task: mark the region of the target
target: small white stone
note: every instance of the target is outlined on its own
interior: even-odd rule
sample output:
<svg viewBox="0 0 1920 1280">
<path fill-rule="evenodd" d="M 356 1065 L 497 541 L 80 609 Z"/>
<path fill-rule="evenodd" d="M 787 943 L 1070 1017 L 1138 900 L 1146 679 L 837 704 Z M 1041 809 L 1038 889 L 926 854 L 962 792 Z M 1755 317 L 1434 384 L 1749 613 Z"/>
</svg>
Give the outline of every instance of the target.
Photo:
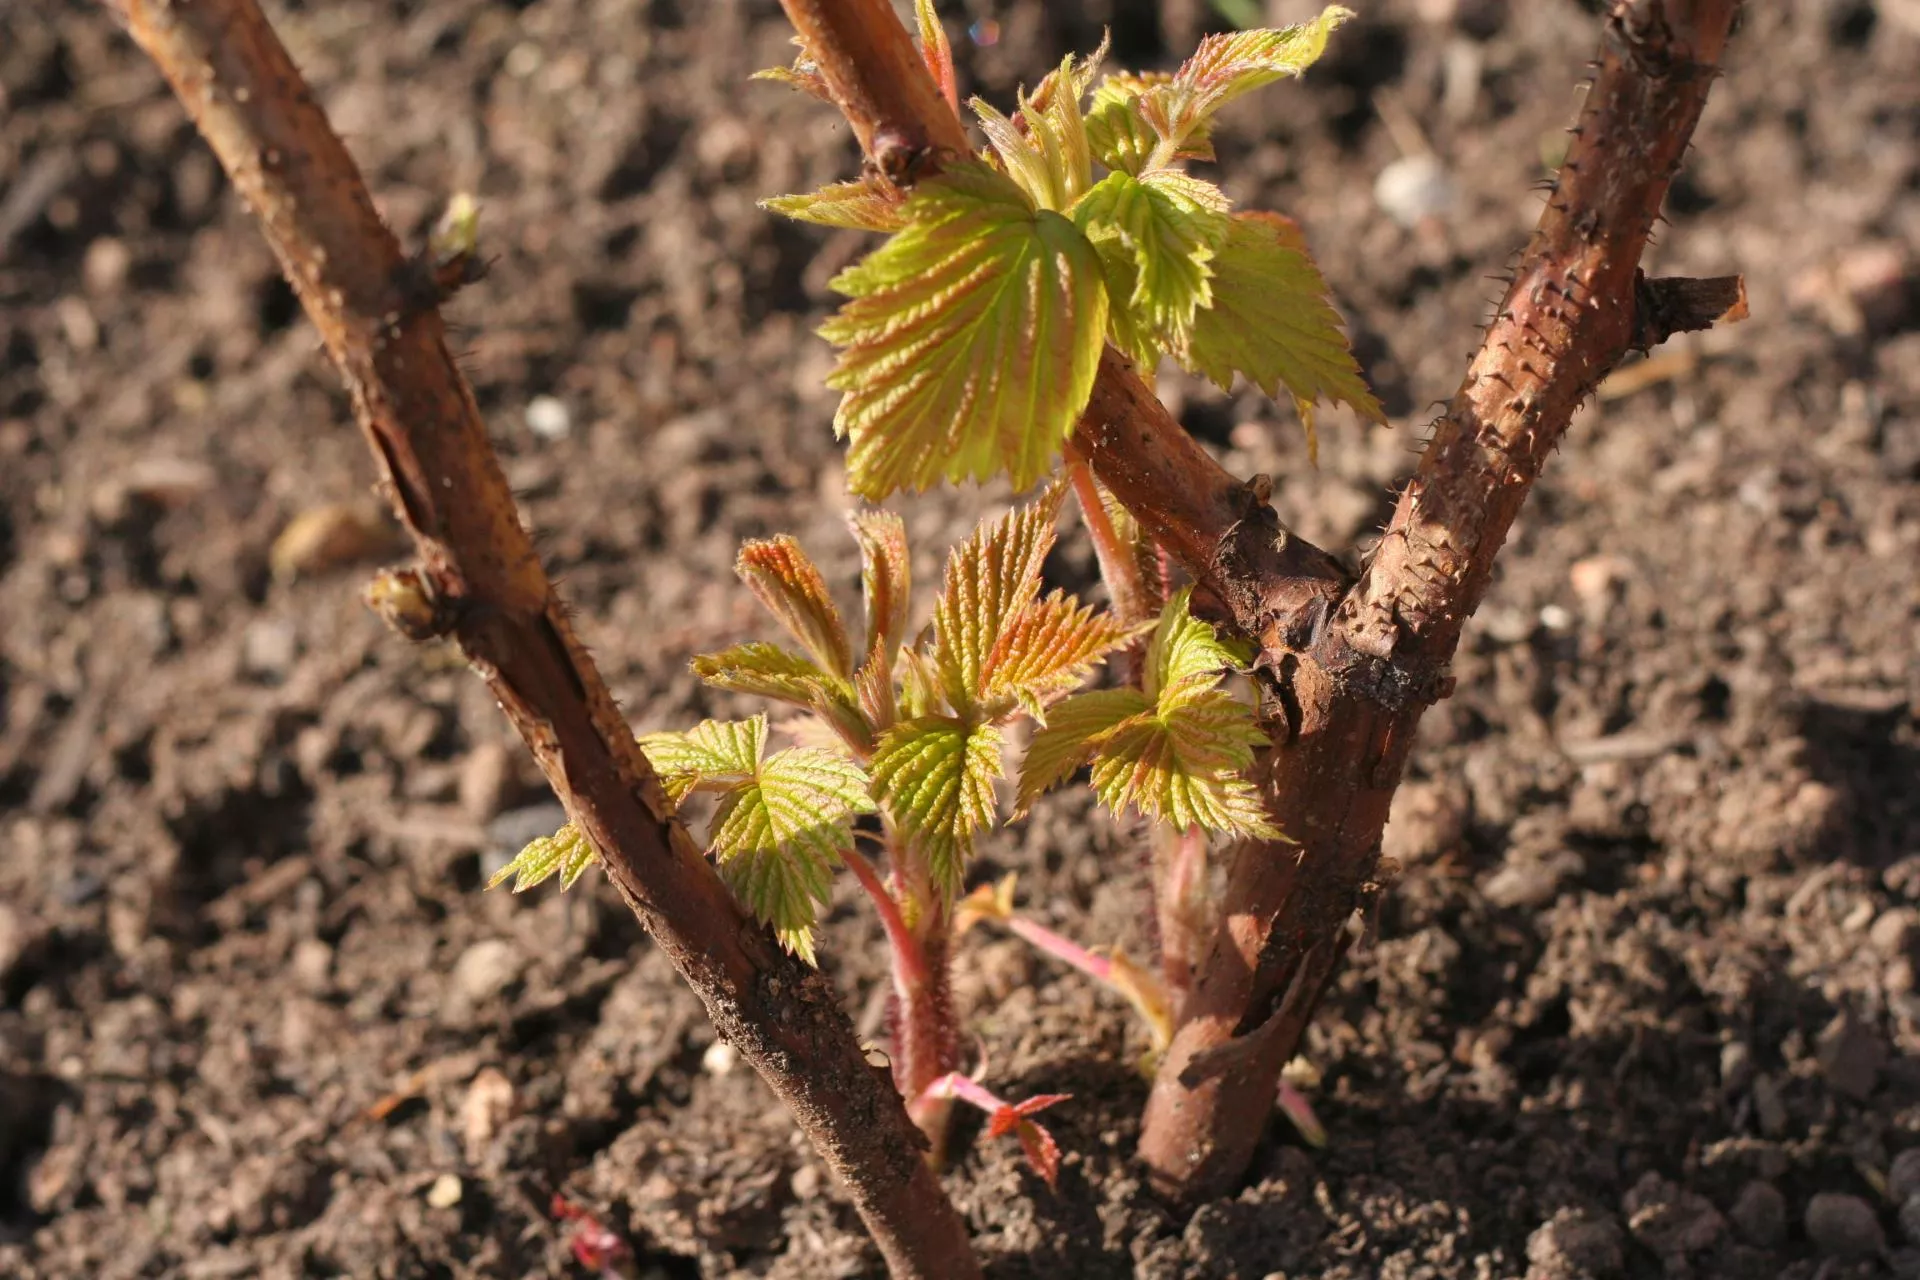
<svg viewBox="0 0 1920 1280">
<path fill-rule="evenodd" d="M 436 1178 L 426 1194 L 426 1201 L 432 1207 L 438 1209 L 447 1209 L 459 1204 L 463 1195 L 463 1187 L 460 1177 L 451 1173 L 445 1173 Z"/>
<path fill-rule="evenodd" d="M 533 397 L 526 407 L 525 418 L 528 427 L 538 438 L 553 442 L 570 436 L 572 425 L 571 414 L 564 402 L 550 394 Z"/>
<path fill-rule="evenodd" d="M 1455 200 L 1453 184 L 1443 163 L 1431 153 L 1420 153 L 1403 157 L 1387 165 L 1377 177 L 1374 187 L 1374 198 L 1383 211 L 1404 227 L 1412 228 L 1427 219 L 1443 216 L 1451 210 Z"/>
<path fill-rule="evenodd" d="M 739 1057 L 738 1051 L 729 1043 L 723 1040 L 715 1040 L 704 1052 L 702 1058 L 702 1067 L 708 1074 L 718 1077 L 728 1075 L 737 1064 Z"/>
</svg>

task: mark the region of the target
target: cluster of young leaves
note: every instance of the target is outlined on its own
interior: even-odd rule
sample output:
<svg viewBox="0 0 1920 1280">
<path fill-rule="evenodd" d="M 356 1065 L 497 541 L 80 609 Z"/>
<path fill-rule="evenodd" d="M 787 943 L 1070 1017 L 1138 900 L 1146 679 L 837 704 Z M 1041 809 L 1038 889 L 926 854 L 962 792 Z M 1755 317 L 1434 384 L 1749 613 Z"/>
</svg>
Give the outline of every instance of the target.
<svg viewBox="0 0 1920 1280">
<path fill-rule="evenodd" d="M 1145 651 L 1140 688 L 1098 689 L 1069 697 L 1050 710 L 1046 724 L 1032 736 L 1021 773 L 1016 811 L 1023 814 L 1039 796 L 1090 763 L 1092 784 L 1102 804 L 1117 814 L 1129 810 L 1177 828 L 1196 826 L 1218 833 L 1267 839 L 1282 838 L 1265 811 L 1258 789 L 1244 776 L 1256 745 L 1265 740 L 1248 706 L 1222 687 L 1227 671 L 1244 666 L 1250 655 L 1218 637 L 1211 625 L 1189 613 L 1190 587 L 1169 599 Z"/>
<path fill-rule="evenodd" d="M 831 282 L 849 301 L 821 330 L 841 351 L 829 384 L 844 394 L 834 425 L 850 441 L 849 484 L 867 498 L 1006 471 L 1021 489 L 1044 477 L 1089 399 L 1104 342 L 1109 340 L 1150 371 L 1163 354 L 1226 388 L 1238 372 L 1273 397 L 1286 387 L 1312 440 L 1314 402 L 1327 398 L 1379 421 L 1381 408 L 1366 388 L 1298 228 L 1274 214 L 1236 213 L 1220 188 L 1184 170 L 1183 161 L 1211 159 L 1210 133 L 1217 111 L 1246 92 L 1309 67 L 1351 11 L 1331 5 L 1314 21 L 1294 27 L 1210 35 L 1178 72 L 1154 75 L 1112 74 L 1093 87 L 1105 47 L 1083 63 L 1070 56 L 1007 116 L 977 98 L 970 103 L 990 146 L 978 157 L 948 158 L 940 172 L 903 193 L 880 174 L 766 202 L 771 209 L 808 222 L 892 233 L 884 245 Z M 929 0 L 917 0 L 926 61 L 944 88 L 951 89 L 954 71 Z M 817 93 L 823 89 L 803 60 L 775 76 Z"/>
<path fill-rule="evenodd" d="M 703 791 L 719 797 L 709 836 L 710 849 L 737 895 L 794 952 L 812 960 L 811 931 L 837 861 L 851 855 L 854 819 L 874 810 L 913 856 L 915 877 L 944 903 L 954 900 L 977 835 L 998 821 L 994 785 L 1003 775 L 1004 725 L 1019 715 L 1043 718 L 1049 705 L 1078 687 L 1104 655 L 1134 638 L 1133 629 L 1059 591 L 1041 595 L 1040 568 L 1053 543 L 1060 493 L 983 524 L 951 554 L 930 625 L 913 644 L 906 641 L 911 583 L 904 527 L 891 512 L 860 512 L 850 521 L 862 553 L 867 636 L 859 649 L 814 562 L 789 536 L 747 543 L 736 570 L 798 647 L 751 642 L 694 659 L 693 670 L 708 684 L 800 707 L 831 731 L 814 743 L 766 755 L 767 719 L 704 722 L 690 732 L 647 735 L 641 745 L 675 800 Z M 569 826 L 531 845 L 495 878 L 524 889 L 560 872 L 575 878 L 593 855 Z"/>
</svg>

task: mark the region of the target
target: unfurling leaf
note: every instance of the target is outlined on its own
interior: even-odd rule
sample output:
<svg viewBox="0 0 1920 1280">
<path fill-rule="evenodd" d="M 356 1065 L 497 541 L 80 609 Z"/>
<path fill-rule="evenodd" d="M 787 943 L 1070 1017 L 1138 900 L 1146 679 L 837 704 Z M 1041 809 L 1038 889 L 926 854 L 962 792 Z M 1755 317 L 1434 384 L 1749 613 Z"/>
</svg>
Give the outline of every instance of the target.
<svg viewBox="0 0 1920 1280">
<path fill-rule="evenodd" d="M 1314 444 L 1314 401 L 1322 399 L 1346 403 L 1364 418 L 1384 423 L 1385 415 L 1364 381 L 1328 296 L 1327 284 L 1307 254 L 1297 227 L 1275 214 L 1247 213 L 1234 215 L 1213 264 L 1212 306 L 1196 314 L 1188 341 L 1171 349 L 1180 364 L 1228 389 L 1236 371 L 1276 399 L 1283 384 L 1291 394 L 1313 448 Z"/>
<path fill-rule="evenodd" d="M 936 12 L 933 0 L 914 0 L 922 59 L 951 109 L 958 111 L 957 80 L 952 52 L 945 29 Z"/>
<path fill-rule="evenodd" d="M 830 91 L 802 37 L 796 35 L 791 42 L 801 49 L 792 66 L 763 69 L 752 74 L 751 78 L 784 84 L 830 104 L 834 101 Z"/>
<path fill-rule="evenodd" d="M 822 671 L 844 683 L 851 678 L 853 670 L 850 641 L 846 626 L 816 566 L 793 538 L 782 534 L 771 539 L 746 542 L 737 556 L 736 572 L 762 602 L 800 643 Z"/>
<path fill-rule="evenodd" d="M 909 554 L 903 521 L 895 513 L 875 510 L 855 513 L 848 518 L 862 554 L 863 595 L 866 611 L 867 643 L 866 663 L 883 668 L 890 683 L 893 664 L 906 635 L 909 620 L 911 579 Z"/>
<path fill-rule="evenodd" d="M 1063 213 L 1092 182 L 1091 153 L 1080 102 L 1107 49 L 1105 41 L 1083 64 L 1069 54 L 1055 71 L 1046 76 L 1030 97 L 1023 94 L 1015 118 L 1009 119 L 977 97 L 971 103 L 997 158 L 1037 207 Z"/>
<path fill-rule="evenodd" d="M 513 882 L 512 892 L 519 893 L 559 874 L 562 890 L 570 888 L 595 858 L 591 845 L 572 822 L 568 822 L 551 836 L 534 839 L 513 859 L 490 878 L 486 887 L 491 889 L 511 878 Z"/>
<path fill-rule="evenodd" d="M 658 732 L 640 737 L 642 750 L 676 803 L 694 790 L 723 791 L 740 785 L 750 779 L 758 768 L 766 737 L 767 721 L 763 714 L 744 721 L 705 721 L 688 732 Z"/>
<path fill-rule="evenodd" d="M 761 201 L 761 207 L 797 220 L 835 227 L 884 232 L 897 231 L 906 225 L 902 209 L 904 203 L 898 190 L 877 177 L 869 175 L 855 181 L 832 184 L 814 192 L 776 197 Z"/>
<path fill-rule="evenodd" d="M 839 275 L 832 285 L 851 299 L 820 331 L 843 350 L 828 385 L 844 393 L 835 429 L 850 439 L 849 482 L 856 492 L 874 499 L 901 488 L 919 490 L 945 479 L 985 479 L 1004 469 L 1019 489 L 1042 478 L 1088 400 L 1104 339 L 1108 303 L 1098 254 L 1068 219 L 1047 210 L 1035 210 L 1012 180 L 980 163 L 962 162 L 917 186 L 905 209 L 909 225 L 866 259 Z"/>
<path fill-rule="evenodd" d="M 1240 95 L 1286 76 L 1298 76 L 1320 57 L 1332 32 L 1355 14 L 1340 6 L 1329 6 L 1312 22 L 1281 29 L 1258 29 L 1209 35 L 1169 82 L 1152 88 L 1141 97 L 1141 112 L 1166 142 L 1178 147 L 1187 145 L 1195 133 L 1206 128 L 1215 112 Z"/>
<path fill-rule="evenodd" d="M 1055 523 L 1063 491 L 1055 488 L 1035 503 L 1013 509 L 995 521 L 982 523 L 949 555 L 942 591 L 936 603 L 933 623 L 934 657 L 947 699 L 956 710 L 969 710 L 985 695 L 989 661 L 1004 632 L 1037 596 L 1042 564 L 1056 537 Z"/>
<path fill-rule="evenodd" d="M 1095 91 L 1084 125 L 1093 156 L 1109 169 L 1137 176 L 1150 165 L 1160 138 L 1138 110 L 1138 98 L 1150 85 L 1171 78 L 1164 75 L 1154 78 L 1118 73 L 1107 77 Z"/>
<path fill-rule="evenodd" d="M 881 737 L 872 762 L 873 793 L 905 835 L 924 851 L 936 891 L 948 902 L 957 896 L 976 833 L 992 827 L 996 813 L 993 783 L 1002 775 L 1003 735 L 991 724 L 973 724 L 955 717 L 930 715 L 900 722 Z"/>
<path fill-rule="evenodd" d="M 852 849 L 851 819 L 855 814 L 873 811 L 865 773 L 840 754 L 804 747 L 777 752 L 759 763 L 751 778 L 724 793 L 714 816 L 709 842 L 724 879 L 755 916 L 773 927 L 780 942 L 810 964 L 815 963 L 811 934 L 819 906 L 829 902 L 832 866 Z"/>
<path fill-rule="evenodd" d="M 1216 186 L 1178 171 L 1162 169 L 1137 178 L 1120 171 L 1109 175 L 1087 193 L 1074 210 L 1075 219 L 1101 256 L 1105 268 L 1116 340 L 1138 358 L 1142 334 L 1150 333 L 1157 348 L 1172 348 L 1187 342 L 1197 311 L 1212 306 L 1213 261 L 1229 230 L 1228 201 Z M 1133 329 L 1122 333 L 1119 318 L 1124 316 Z"/>
<path fill-rule="evenodd" d="M 1042 1110 L 1070 1099 L 1072 1094 L 1045 1094 L 1032 1097 L 1015 1104 L 1003 1106 L 990 1115 L 988 1123 L 988 1137 L 998 1137 L 1010 1132 L 1016 1133 L 1029 1162 L 1051 1189 L 1056 1189 L 1061 1157 L 1058 1145 L 1048 1130 L 1030 1117 Z"/>
</svg>

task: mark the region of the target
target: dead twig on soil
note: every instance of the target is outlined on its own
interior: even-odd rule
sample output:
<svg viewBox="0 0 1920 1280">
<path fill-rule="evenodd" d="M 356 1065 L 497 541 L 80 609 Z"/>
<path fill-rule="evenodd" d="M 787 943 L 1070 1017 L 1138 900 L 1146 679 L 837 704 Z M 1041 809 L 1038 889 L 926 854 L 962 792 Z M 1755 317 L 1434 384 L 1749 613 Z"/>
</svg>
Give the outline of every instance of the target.
<svg viewBox="0 0 1920 1280">
<path fill-rule="evenodd" d="M 415 539 L 421 567 L 385 578 L 378 593 L 385 614 L 410 635 L 450 633 L 500 701 L 624 898 L 700 997 L 717 1028 L 759 1070 L 842 1181 L 897 1277 L 978 1277 L 963 1226 L 920 1152 L 920 1139 L 886 1071 L 869 1065 L 829 982 L 784 952 L 742 909 L 684 831 L 607 688 L 577 638 L 524 530 L 469 388 L 450 357 L 432 288 L 422 290 L 422 260 L 407 258 L 379 217 L 357 168 L 253 0 L 112 0 L 116 13 L 164 74 L 256 216 L 347 385 L 395 507 Z"/>
<path fill-rule="evenodd" d="M 1447 670 L 1464 624 L 1484 595 L 1498 548 L 1576 408 L 1620 359 L 1679 331 L 1742 315 L 1738 281 L 1647 282 L 1638 273 L 1648 233 L 1700 114 L 1739 0 L 1620 0 L 1610 9 L 1598 72 L 1552 198 L 1504 301 L 1365 575 L 1351 585 L 1332 557 L 1288 533 L 1265 501 L 1264 484 L 1235 481 L 1185 434 L 1122 358 L 1109 349 L 1073 444 L 1113 492 L 1261 646 L 1273 742 L 1261 766 L 1271 810 L 1296 843 L 1242 847 L 1232 865 L 1222 919 L 1149 1102 L 1141 1148 L 1162 1189 L 1190 1198 L 1219 1193 L 1244 1170 L 1272 1110 L 1280 1068 L 1292 1056 L 1343 945 L 1339 938 L 1377 871 L 1381 832 L 1421 713 L 1451 689 Z M 867 150 L 907 148 L 916 162 L 886 172 L 924 174 L 971 147 L 886 0 L 782 0 L 813 62 Z"/>
</svg>

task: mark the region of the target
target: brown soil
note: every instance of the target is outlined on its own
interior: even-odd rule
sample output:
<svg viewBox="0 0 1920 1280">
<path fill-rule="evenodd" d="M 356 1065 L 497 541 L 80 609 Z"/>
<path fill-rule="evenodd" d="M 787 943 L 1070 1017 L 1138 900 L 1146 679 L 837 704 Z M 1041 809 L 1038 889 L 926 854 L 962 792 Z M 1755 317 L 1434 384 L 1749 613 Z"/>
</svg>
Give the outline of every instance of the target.
<svg viewBox="0 0 1920 1280">
<path fill-rule="evenodd" d="M 1459 694 L 1432 715 L 1389 842 L 1402 877 L 1312 1032 L 1313 1096 L 1333 1144 L 1315 1152 L 1276 1127 L 1244 1191 L 1186 1214 L 1155 1201 L 1129 1157 L 1146 1088 L 1128 1066 L 1141 1041 L 1118 1002 L 984 930 L 962 948 L 960 983 L 995 1086 L 1076 1095 L 1052 1114 L 1067 1162 L 1056 1194 L 968 1127 L 949 1181 L 995 1277 L 1920 1276 L 1915 1167 L 1892 1158 L 1920 1143 L 1920 315 L 1910 246 L 1920 243 L 1920 25 L 1909 0 L 1753 5 L 1650 264 L 1681 274 L 1748 273 L 1755 319 L 1704 341 L 1674 343 L 1584 414 L 1530 506 L 1458 664 Z M 404 647 L 356 603 L 361 560 L 389 554 L 378 526 L 274 554 L 276 536 L 302 511 L 368 502 L 373 473 L 341 393 L 255 231 L 155 75 L 92 4 L 55 0 L 0 15 L 0 1272 L 16 1276 L 577 1275 L 547 1204 L 559 1189 L 629 1237 L 648 1275 L 871 1276 L 875 1255 L 768 1092 L 719 1054 L 693 1000 L 604 890 L 482 895 L 483 877 L 549 817 L 536 778 L 478 683 L 440 652 Z M 789 54 L 770 0 L 544 0 L 528 5 L 346 0 L 277 12 L 283 31 L 403 234 L 420 235 L 449 190 L 482 195 L 493 274 L 456 303 L 470 374 L 543 547 L 638 727 L 745 709 L 695 686 L 687 655 L 766 632 L 728 568 L 741 538 L 790 529 L 852 582 L 820 319 L 829 275 L 864 242 L 782 225 L 753 201 L 850 173 L 852 146 L 829 110 L 745 76 Z M 1395 430 L 1331 422 L 1314 472 L 1287 410 L 1168 379 L 1182 419 L 1242 474 L 1274 473 L 1279 507 L 1312 537 L 1345 547 L 1378 524 L 1434 402 L 1450 394 L 1504 261 L 1521 243 L 1598 27 L 1590 5 L 1375 2 L 1315 74 L 1238 111 L 1220 150 L 1234 195 L 1300 217 L 1341 297 Z M 1071 797 L 987 845 L 980 875 L 1017 869 L 1036 913 L 1077 936 L 1146 948 L 1140 842 Z M 998 97 L 1113 21 L 1124 65 L 1164 59 L 1142 5 L 977 4 L 1001 42 L 961 48 L 971 83 Z M 1421 128 L 1455 184 L 1452 210 L 1406 232 L 1373 203 L 1374 177 L 1401 153 L 1374 100 Z M 877 926 L 847 891 L 824 948 L 858 1015 L 880 979 Z M 924 566 L 1002 494 L 965 491 L 907 504 Z M 1061 584 L 1087 590 L 1092 558 L 1075 533 L 1051 566 Z M 571 429 L 530 430 L 534 397 L 557 397 Z"/>
</svg>

